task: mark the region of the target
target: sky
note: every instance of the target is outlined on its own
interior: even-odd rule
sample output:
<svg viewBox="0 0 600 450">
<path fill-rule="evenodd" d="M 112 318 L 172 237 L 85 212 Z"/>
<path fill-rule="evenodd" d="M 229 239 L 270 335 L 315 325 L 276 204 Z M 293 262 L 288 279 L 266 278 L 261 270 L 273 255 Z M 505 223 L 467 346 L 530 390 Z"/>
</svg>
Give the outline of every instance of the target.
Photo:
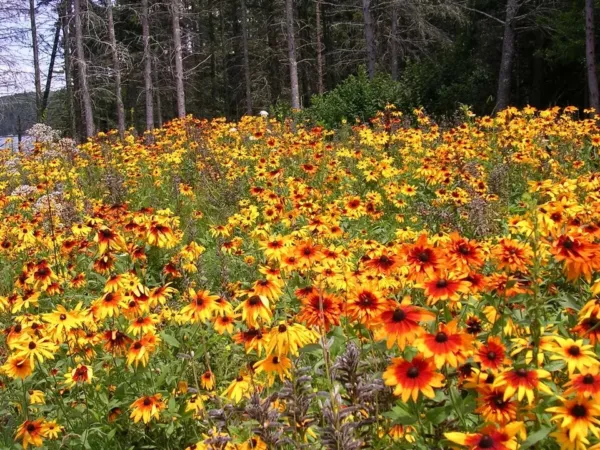
<svg viewBox="0 0 600 450">
<path fill-rule="evenodd" d="M 1 20 L 3 29 L 0 33 L 0 96 L 17 93 L 34 91 L 34 72 L 32 42 L 30 22 L 28 14 L 28 0 L 13 0 L 16 4 L 16 8 L 7 7 L 3 0 L 0 0 L 4 5 L 0 8 L 0 12 L 5 20 Z M 44 90 L 55 31 L 56 12 L 52 6 L 39 6 L 36 15 L 36 19 L 40 52 L 40 67 L 42 75 L 42 91 Z M 54 74 L 52 80 L 52 90 L 64 86 L 62 52 L 59 51 L 54 67 Z"/>
</svg>

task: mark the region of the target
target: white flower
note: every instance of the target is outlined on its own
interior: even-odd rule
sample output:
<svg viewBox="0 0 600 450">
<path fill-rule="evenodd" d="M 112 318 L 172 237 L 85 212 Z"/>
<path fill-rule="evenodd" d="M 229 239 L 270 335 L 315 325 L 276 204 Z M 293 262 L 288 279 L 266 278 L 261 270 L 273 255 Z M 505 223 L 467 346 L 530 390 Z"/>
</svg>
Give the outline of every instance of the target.
<svg viewBox="0 0 600 450">
<path fill-rule="evenodd" d="M 237 128 L 233 127 L 229 129 L 229 133 L 235 133 L 237 132 Z"/>
<path fill-rule="evenodd" d="M 262 109 L 259 113 L 260 116 L 264 118 L 267 118 L 269 114 L 267 111 L 263 110 Z"/>
</svg>

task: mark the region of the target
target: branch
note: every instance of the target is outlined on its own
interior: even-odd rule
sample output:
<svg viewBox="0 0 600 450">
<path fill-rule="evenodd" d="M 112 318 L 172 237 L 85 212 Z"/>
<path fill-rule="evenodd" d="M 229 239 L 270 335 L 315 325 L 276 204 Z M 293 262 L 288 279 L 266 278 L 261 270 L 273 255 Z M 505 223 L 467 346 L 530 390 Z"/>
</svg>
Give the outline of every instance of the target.
<svg viewBox="0 0 600 450">
<path fill-rule="evenodd" d="M 504 26 L 506 22 L 496 17 L 484 12 L 477 9 L 471 8 L 464 5 L 458 5 L 458 6 L 467 10 L 470 11 L 478 13 L 503 25 Z"/>
</svg>

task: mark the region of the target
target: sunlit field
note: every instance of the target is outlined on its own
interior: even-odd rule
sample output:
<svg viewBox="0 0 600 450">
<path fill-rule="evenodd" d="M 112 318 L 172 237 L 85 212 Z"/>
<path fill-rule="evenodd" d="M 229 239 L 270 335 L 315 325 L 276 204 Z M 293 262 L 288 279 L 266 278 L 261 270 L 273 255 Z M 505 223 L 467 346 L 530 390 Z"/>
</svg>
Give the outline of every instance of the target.
<svg viewBox="0 0 600 450">
<path fill-rule="evenodd" d="M 37 125 L 35 150 L 0 153 L 0 397 L 0 448 L 261 450 L 270 449 L 569 449 L 600 449 L 600 174 L 600 127 L 574 108 L 541 111 L 508 109 L 494 117 L 477 117 L 465 111 L 462 125 L 441 128 L 420 111 L 402 114 L 390 108 L 365 124 L 347 123 L 335 131 L 249 116 L 237 123 L 192 119 L 175 121 L 149 135 L 118 140 L 118 133 L 103 133 L 80 147 Z"/>
</svg>

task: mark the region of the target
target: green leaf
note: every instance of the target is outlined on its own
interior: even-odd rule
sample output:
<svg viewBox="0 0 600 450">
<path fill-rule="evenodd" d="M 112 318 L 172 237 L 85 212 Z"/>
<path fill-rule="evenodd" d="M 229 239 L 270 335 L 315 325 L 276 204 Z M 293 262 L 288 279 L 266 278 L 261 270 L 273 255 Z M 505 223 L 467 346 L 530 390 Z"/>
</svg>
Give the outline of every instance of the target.
<svg viewBox="0 0 600 450">
<path fill-rule="evenodd" d="M 542 427 L 542 428 L 529 436 L 523 443 L 520 447 L 521 450 L 524 450 L 531 447 L 543 439 L 552 431 L 552 427 Z"/>
<path fill-rule="evenodd" d="M 417 422 L 417 418 L 412 414 L 405 410 L 399 406 L 395 406 L 392 410 L 387 412 L 383 413 L 383 416 L 392 419 L 394 423 L 402 425 L 411 425 Z"/>
<path fill-rule="evenodd" d="M 174 337 L 173 336 L 163 332 L 163 333 L 160 334 L 161 338 L 170 346 L 179 348 L 180 344 L 178 340 Z"/>
<path fill-rule="evenodd" d="M 425 413 L 427 419 L 434 425 L 438 425 L 444 421 L 448 416 L 449 408 L 447 406 L 434 408 L 430 410 Z"/>
<path fill-rule="evenodd" d="M 311 353 L 319 351 L 319 353 L 322 349 L 322 347 L 320 344 L 312 343 L 306 345 L 300 349 L 301 354 L 302 353 Z"/>
</svg>

